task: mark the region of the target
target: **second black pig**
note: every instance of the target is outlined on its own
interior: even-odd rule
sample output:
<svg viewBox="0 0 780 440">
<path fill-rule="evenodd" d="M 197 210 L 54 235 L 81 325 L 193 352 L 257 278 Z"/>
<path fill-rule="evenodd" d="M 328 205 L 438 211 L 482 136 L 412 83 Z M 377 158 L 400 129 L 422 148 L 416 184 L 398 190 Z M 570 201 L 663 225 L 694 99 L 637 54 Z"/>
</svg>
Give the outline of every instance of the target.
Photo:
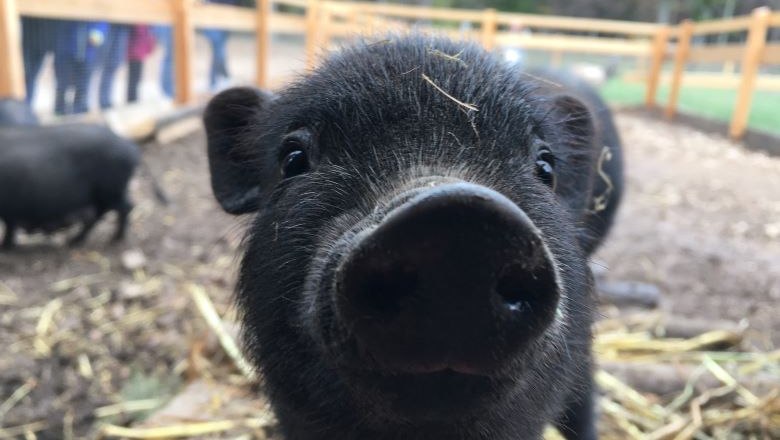
<svg viewBox="0 0 780 440">
<path fill-rule="evenodd" d="M 16 230 L 52 232 L 77 223 L 82 225 L 80 232 L 71 239 L 71 244 L 80 244 L 99 220 L 109 211 L 117 211 L 118 223 L 114 237 L 117 241 L 124 237 L 129 213 L 132 208 L 128 195 L 128 184 L 139 161 L 140 152 L 135 144 L 116 135 L 107 127 L 91 124 L 69 124 L 65 125 L 0 128 L 0 219 L 5 223 L 5 234 L 2 244 L 4 248 L 14 247 Z"/>
</svg>

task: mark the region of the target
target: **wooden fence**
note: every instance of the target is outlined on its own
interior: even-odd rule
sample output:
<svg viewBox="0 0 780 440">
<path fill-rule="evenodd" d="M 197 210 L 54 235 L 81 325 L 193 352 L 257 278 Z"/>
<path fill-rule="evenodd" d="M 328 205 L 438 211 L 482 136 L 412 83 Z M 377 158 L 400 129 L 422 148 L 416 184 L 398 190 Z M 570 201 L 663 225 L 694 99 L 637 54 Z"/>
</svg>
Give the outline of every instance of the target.
<svg viewBox="0 0 780 440">
<path fill-rule="evenodd" d="M 493 9 L 475 10 L 407 6 L 408 5 L 352 2 L 321 1 L 318 6 L 319 19 L 311 21 L 318 24 L 307 29 L 311 34 L 310 42 L 324 47 L 333 37 L 344 37 L 357 33 L 366 33 L 410 29 L 417 22 L 437 22 L 436 33 L 444 33 L 456 38 L 468 38 L 480 41 L 486 49 L 491 50 L 498 46 L 511 46 L 534 50 L 542 50 L 558 55 L 564 53 L 578 53 L 628 56 L 643 60 L 649 58 L 652 53 L 652 38 L 661 26 L 657 24 L 597 19 L 589 19 L 500 12 Z M 467 23 L 474 30 L 463 32 L 453 25 Z M 517 31 L 521 29 L 533 29 L 534 33 Z"/>
<path fill-rule="evenodd" d="M 0 0 L 0 59 L 6 63 L 0 71 L 0 96 L 24 96 L 24 81 L 22 55 L 19 33 L 19 17 L 23 16 L 133 23 L 168 24 L 172 26 L 174 39 L 175 99 L 180 105 L 194 101 L 192 78 L 195 29 L 210 27 L 254 32 L 256 36 L 256 84 L 262 87 L 270 85 L 267 71 L 271 33 L 305 34 L 305 51 L 308 68 L 314 66 L 321 51 L 334 39 L 369 33 L 409 29 L 421 23 L 435 23 L 435 31 L 459 38 L 474 38 L 489 50 L 499 46 L 515 46 L 552 53 L 554 61 L 564 53 L 619 55 L 649 62 L 646 103 L 654 107 L 664 61 L 674 59 L 671 89 L 666 107 L 667 116 L 674 116 L 686 63 L 699 61 L 740 62 L 739 94 L 731 127 L 731 135 L 739 138 L 744 132 L 760 63 L 780 64 L 780 44 L 766 44 L 767 29 L 780 25 L 780 15 L 763 8 L 756 10 L 752 16 L 696 23 L 686 21 L 677 26 L 609 20 L 561 17 L 499 12 L 493 9 L 475 10 L 423 7 L 396 4 L 321 0 L 259 0 L 255 10 L 194 0 Z M 749 31 L 747 44 L 692 45 L 693 36 L 740 31 Z M 285 6 L 286 13 L 275 10 L 272 4 Z M 533 33 L 519 32 L 520 28 L 533 29 Z"/>
<path fill-rule="evenodd" d="M 749 16 L 701 22 L 684 21 L 674 28 L 665 28 L 657 31 L 647 87 L 646 105 L 653 108 L 656 104 L 655 97 L 661 77 L 662 66 L 666 58 L 673 57 L 673 69 L 668 100 L 665 105 L 665 113 L 668 118 L 673 118 L 677 110 L 679 96 L 686 70 L 686 66 L 691 63 L 722 63 L 740 66 L 740 72 L 738 76 L 733 75 L 699 76 L 706 81 L 700 81 L 699 87 L 726 88 L 736 88 L 737 96 L 732 115 L 729 130 L 731 137 L 737 139 L 742 137 L 746 131 L 751 102 L 757 87 L 760 67 L 767 65 L 780 65 L 780 42 L 768 43 L 767 36 L 771 27 L 780 27 L 780 12 L 772 13 L 767 7 L 758 8 Z M 737 33 L 746 33 L 746 42 L 740 43 L 694 44 L 694 38 L 720 34 Z M 780 79 L 772 78 L 764 82 L 771 85 L 775 88 L 780 84 Z M 672 52 L 668 52 L 668 45 L 672 40 L 677 41 Z"/>
</svg>

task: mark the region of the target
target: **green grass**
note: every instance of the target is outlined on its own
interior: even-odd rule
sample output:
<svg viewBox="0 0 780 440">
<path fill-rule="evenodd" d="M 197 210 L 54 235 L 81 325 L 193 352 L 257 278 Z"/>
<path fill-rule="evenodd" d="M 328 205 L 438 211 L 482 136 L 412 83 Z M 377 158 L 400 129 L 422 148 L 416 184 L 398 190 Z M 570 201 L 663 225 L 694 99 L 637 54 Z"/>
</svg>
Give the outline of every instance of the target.
<svg viewBox="0 0 780 440">
<path fill-rule="evenodd" d="M 726 122 L 730 121 L 736 98 L 736 90 L 724 90 L 682 87 L 678 107 L 680 111 L 710 118 Z M 750 128 L 776 133 L 780 133 L 780 93 L 774 93 L 758 91 L 754 95 L 748 123 Z M 619 79 L 614 79 L 607 82 L 601 89 L 603 96 L 611 103 L 619 105 L 637 105 L 643 103 L 645 90 L 644 84 L 626 82 Z M 667 101 L 669 92 L 668 87 L 663 85 L 659 91 L 657 98 L 658 103 L 662 105 Z"/>
</svg>

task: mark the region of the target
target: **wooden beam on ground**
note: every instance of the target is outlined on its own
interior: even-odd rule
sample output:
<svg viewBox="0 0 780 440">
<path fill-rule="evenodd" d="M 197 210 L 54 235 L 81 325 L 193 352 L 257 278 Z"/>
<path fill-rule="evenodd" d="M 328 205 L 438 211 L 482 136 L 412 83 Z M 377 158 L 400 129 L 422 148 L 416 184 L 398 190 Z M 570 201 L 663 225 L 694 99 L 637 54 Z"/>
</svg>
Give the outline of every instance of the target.
<svg viewBox="0 0 780 440">
<path fill-rule="evenodd" d="M 656 101 L 656 96 L 663 66 L 666 56 L 670 31 L 669 27 L 663 26 L 657 30 L 653 40 L 652 47 L 651 63 L 646 86 L 646 90 L 645 103 L 647 107 L 655 107 Z"/>
<path fill-rule="evenodd" d="M 692 38 L 693 24 L 692 20 L 685 20 L 680 24 L 677 45 L 675 56 L 675 63 L 669 97 L 665 111 L 666 118 L 670 119 L 675 116 L 683 75 L 688 58 Z"/>
<path fill-rule="evenodd" d="M 272 9 L 271 4 L 271 0 L 257 0 L 256 13 L 256 44 L 257 48 L 256 59 L 256 83 L 259 88 L 268 88 L 268 67 L 270 59 L 270 41 L 271 37 L 270 26 L 270 21 Z"/>
<path fill-rule="evenodd" d="M 757 76 L 766 45 L 766 38 L 769 27 L 771 14 L 769 8 L 762 7 L 754 10 L 742 63 L 742 77 L 730 126 L 729 133 L 732 138 L 739 139 L 744 135 L 746 129 Z"/>
<path fill-rule="evenodd" d="M 7 97 L 21 99 L 25 98 L 25 89 L 24 68 L 22 55 L 20 19 L 16 0 L 0 0 L 0 59 L 4 64 L 0 69 L 0 98 Z"/>
<path fill-rule="evenodd" d="M 182 105 L 191 103 L 194 97 L 193 82 L 193 62 L 195 31 L 192 15 L 193 0 L 174 0 L 174 22 L 173 26 L 174 42 L 175 94 L 175 99 L 176 103 Z"/>
</svg>

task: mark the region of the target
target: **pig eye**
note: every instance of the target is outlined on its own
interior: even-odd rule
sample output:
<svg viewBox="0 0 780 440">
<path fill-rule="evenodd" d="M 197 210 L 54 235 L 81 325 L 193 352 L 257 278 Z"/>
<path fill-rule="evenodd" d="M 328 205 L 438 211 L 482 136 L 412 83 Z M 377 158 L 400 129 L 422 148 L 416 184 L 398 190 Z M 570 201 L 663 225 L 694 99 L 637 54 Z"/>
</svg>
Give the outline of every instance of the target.
<svg viewBox="0 0 780 440">
<path fill-rule="evenodd" d="M 554 170 L 555 158 L 549 150 L 544 149 L 538 153 L 536 163 L 536 172 L 539 179 L 547 185 L 554 189 L 555 185 L 555 179 Z"/>
<path fill-rule="evenodd" d="M 286 179 L 292 177 L 302 174 L 308 171 L 310 167 L 308 158 L 306 154 L 303 150 L 293 150 L 287 154 L 283 160 L 281 170 L 282 178 Z"/>
<path fill-rule="evenodd" d="M 304 127 L 295 130 L 287 134 L 283 140 L 279 157 L 280 163 L 280 171 L 283 179 L 294 177 L 305 173 L 311 169 L 311 162 L 310 153 L 313 142 L 313 134 L 308 128 Z"/>
</svg>

